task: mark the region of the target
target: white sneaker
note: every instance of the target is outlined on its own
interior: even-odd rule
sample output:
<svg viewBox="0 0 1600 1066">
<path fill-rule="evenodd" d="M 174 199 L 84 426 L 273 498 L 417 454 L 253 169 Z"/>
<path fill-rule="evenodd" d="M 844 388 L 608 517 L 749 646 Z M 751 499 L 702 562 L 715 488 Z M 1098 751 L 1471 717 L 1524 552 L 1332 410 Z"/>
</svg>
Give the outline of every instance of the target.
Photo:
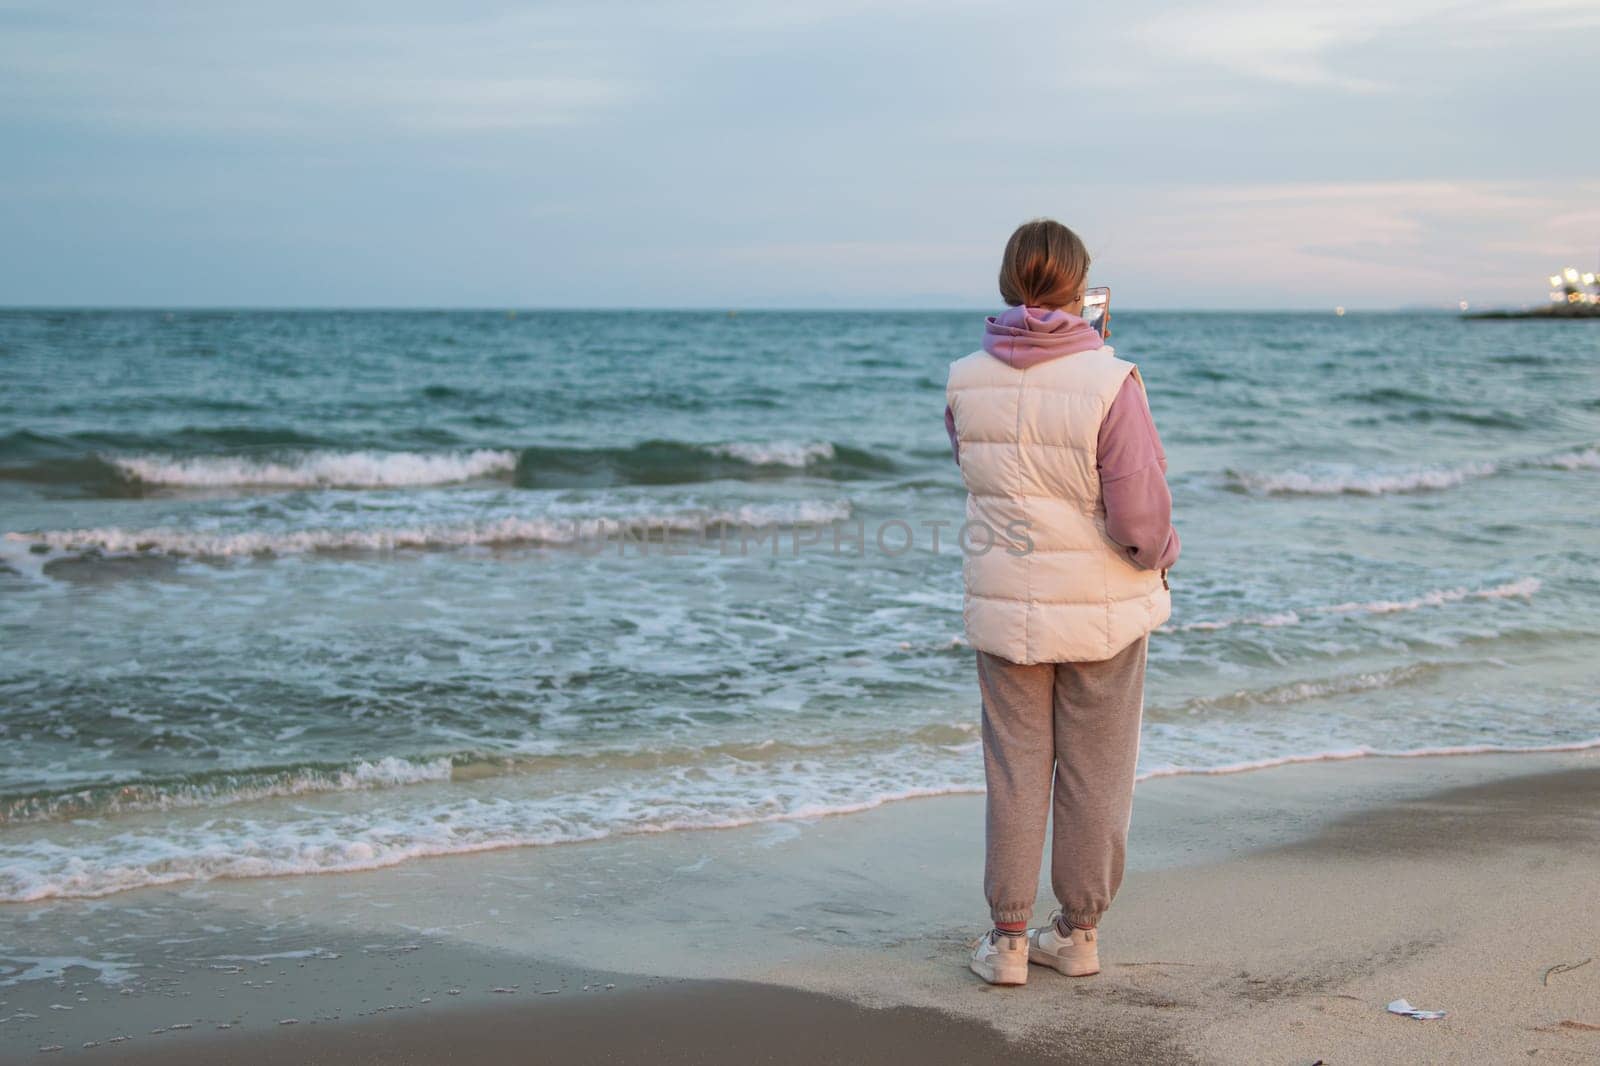
<svg viewBox="0 0 1600 1066">
<path fill-rule="evenodd" d="M 1052 920 L 1048 925 L 1028 931 L 1029 951 L 1028 958 L 1031 962 L 1052 967 L 1064 975 L 1074 977 L 1095 975 L 1100 972 L 1096 930 L 1072 928 L 1070 937 L 1061 936 L 1056 922 Z"/>
<path fill-rule="evenodd" d="M 1021 936 L 1013 937 L 1004 936 L 991 929 L 978 943 L 969 962 L 970 969 L 990 984 L 1006 986 L 1024 985 L 1028 976 L 1029 947 L 1027 938 Z"/>
</svg>

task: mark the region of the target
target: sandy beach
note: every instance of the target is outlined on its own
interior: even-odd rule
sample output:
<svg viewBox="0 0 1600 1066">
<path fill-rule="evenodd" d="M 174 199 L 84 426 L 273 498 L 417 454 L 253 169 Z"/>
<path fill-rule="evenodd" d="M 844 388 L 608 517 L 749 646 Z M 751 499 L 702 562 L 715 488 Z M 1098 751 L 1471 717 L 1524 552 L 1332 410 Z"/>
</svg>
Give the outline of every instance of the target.
<svg viewBox="0 0 1600 1066">
<path fill-rule="evenodd" d="M 1138 788 L 1128 882 L 1103 930 L 1103 974 L 1073 981 L 1036 967 L 1025 989 L 989 989 L 964 971 L 964 943 L 980 931 L 981 798 L 962 796 L 909 801 L 846 817 L 454 857 L 348 876 L 208 883 L 183 890 L 142 890 L 95 901 L 7 907 L 6 957 L 44 980 L 10 980 L 0 993 L 0 1053 L 6 1061 L 163 1062 L 967 1062 L 1008 1045 L 1017 1062 L 1291 1062 L 1593 1061 L 1600 1052 L 1600 961 L 1600 851 L 1600 756 L 1573 754 L 1356 760 L 1146 782 Z M 1449 1017 L 1422 1022 L 1385 1013 L 1399 997 Z"/>
</svg>

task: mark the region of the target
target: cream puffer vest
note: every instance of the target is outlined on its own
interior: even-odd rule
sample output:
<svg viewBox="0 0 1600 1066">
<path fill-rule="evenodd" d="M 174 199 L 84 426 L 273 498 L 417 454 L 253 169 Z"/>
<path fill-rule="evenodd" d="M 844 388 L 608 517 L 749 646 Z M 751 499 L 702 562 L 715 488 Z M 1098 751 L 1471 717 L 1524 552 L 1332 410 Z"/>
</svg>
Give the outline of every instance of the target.
<svg viewBox="0 0 1600 1066">
<path fill-rule="evenodd" d="M 1110 658 L 1169 618 L 1172 605 L 1162 574 L 1136 566 L 1106 534 L 1104 504 L 1097 467 L 1098 438 L 1103 418 L 1134 366 L 1107 346 L 1016 369 L 981 350 L 951 364 L 946 397 L 954 417 L 962 478 L 969 492 L 964 533 L 965 628 L 969 642 L 978 649 L 1018 663 L 1101 661 Z"/>
</svg>

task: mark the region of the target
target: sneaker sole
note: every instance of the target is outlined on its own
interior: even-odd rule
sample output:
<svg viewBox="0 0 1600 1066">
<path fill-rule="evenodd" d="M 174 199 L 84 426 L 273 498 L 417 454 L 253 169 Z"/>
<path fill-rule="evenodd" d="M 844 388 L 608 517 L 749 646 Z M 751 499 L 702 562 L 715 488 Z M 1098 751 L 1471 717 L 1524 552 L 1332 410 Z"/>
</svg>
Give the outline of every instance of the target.
<svg viewBox="0 0 1600 1066">
<path fill-rule="evenodd" d="M 1020 968 L 1020 974 L 1014 974 L 1007 971 L 997 971 L 994 967 L 981 965 L 972 959 L 969 963 L 969 969 L 989 984 L 1004 987 L 1012 987 L 1025 985 L 1027 981 L 1027 975 L 1026 964 Z"/>
<path fill-rule="evenodd" d="M 1076 968 L 1070 963 L 1055 956 L 1033 949 L 1030 953 L 1029 963 L 1047 966 L 1068 977 L 1084 977 L 1097 975 L 1101 972 L 1097 959 L 1092 969 Z"/>
</svg>

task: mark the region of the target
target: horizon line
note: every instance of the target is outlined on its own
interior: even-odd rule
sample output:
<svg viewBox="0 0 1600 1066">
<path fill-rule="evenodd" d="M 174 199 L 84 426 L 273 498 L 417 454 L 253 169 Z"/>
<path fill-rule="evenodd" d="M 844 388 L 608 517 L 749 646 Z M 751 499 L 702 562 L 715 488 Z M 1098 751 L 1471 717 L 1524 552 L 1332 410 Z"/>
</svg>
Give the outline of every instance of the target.
<svg viewBox="0 0 1600 1066">
<path fill-rule="evenodd" d="M 921 306 L 606 305 L 427 305 L 351 304 L 347 305 L 225 304 L 0 304 L 0 313 L 23 312 L 152 312 L 156 313 L 229 312 L 312 313 L 343 312 L 386 313 L 493 313 L 497 314 L 546 313 L 695 313 L 699 314 L 864 313 L 991 314 L 1004 305 L 935 307 Z M 1245 307 L 1121 307 L 1113 314 L 1314 314 L 1329 315 L 1414 313 L 1462 314 L 1457 306 L 1416 304 L 1374 307 Z M 1535 304 L 1474 306 L 1471 310 L 1528 310 Z"/>
</svg>

